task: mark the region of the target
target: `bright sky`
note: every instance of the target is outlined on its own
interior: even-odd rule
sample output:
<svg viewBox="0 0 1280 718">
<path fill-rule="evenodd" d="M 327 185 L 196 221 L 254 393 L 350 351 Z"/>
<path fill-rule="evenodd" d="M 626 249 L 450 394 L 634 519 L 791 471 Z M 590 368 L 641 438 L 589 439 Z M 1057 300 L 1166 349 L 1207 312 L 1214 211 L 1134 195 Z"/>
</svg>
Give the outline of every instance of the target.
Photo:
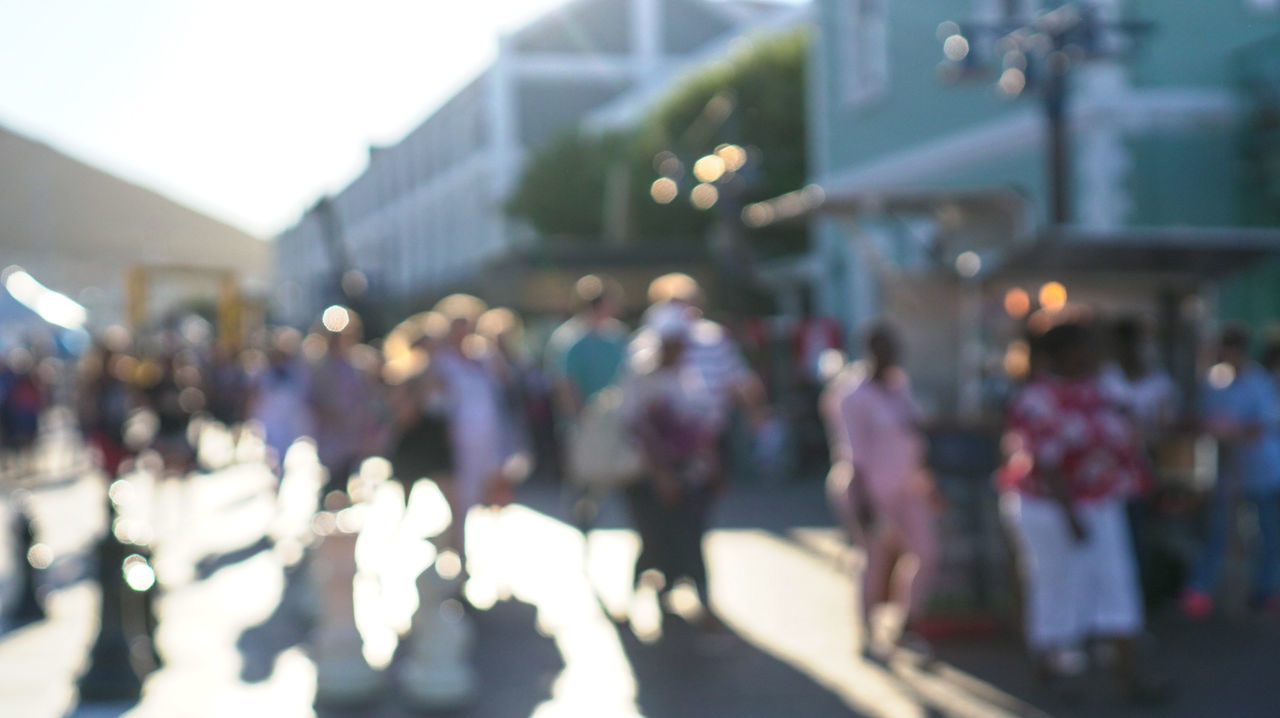
<svg viewBox="0 0 1280 718">
<path fill-rule="evenodd" d="M 45 142 L 80 159 L 254 233 L 268 237 L 287 226 L 322 193 L 340 189 L 364 167 L 368 146 L 398 140 L 485 66 L 495 53 L 497 35 L 523 24 L 566 0 L 67 0 L 0 0 L 0 125 Z"/>
</svg>

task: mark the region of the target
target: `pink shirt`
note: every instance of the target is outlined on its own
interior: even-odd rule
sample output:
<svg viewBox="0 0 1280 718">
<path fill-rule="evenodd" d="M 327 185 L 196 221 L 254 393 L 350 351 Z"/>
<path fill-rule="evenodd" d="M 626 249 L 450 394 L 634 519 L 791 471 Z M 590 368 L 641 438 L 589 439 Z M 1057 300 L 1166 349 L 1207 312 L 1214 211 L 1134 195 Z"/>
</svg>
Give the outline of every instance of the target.
<svg viewBox="0 0 1280 718">
<path fill-rule="evenodd" d="M 860 471 L 866 488 L 873 500 L 890 502 L 899 493 L 908 489 L 924 461 L 925 444 L 918 428 L 920 412 L 910 392 L 905 376 L 900 374 L 883 383 L 867 379 L 839 403 L 850 458 Z"/>
</svg>

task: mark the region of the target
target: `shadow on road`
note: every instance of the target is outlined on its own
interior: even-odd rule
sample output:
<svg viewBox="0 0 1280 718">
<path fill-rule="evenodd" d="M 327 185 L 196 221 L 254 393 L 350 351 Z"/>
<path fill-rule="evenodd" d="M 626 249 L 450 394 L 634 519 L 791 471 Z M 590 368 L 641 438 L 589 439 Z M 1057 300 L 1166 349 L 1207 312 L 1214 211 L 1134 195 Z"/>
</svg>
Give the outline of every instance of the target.
<svg viewBox="0 0 1280 718">
<path fill-rule="evenodd" d="M 1166 703 L 1153 706 L 1135 706 L 1118 698 L 1113 679 L 1104 665 L 1091 667 L 1082 698 L 1066 702 L 1033 680 L 1024 649 L 1012 638 L 995 638 L 983 641 L 958 641 L 938 643 L 939 657 L 975 678 L 1058 717 L 1119 718 L 1132 715 L 1190 716 L 1195 715 L 1277 715 L 1275 694 L 1258 688 L 1274 684 L 1274 648 L 1280 644 L 1280 623 L 1256 617 L 1220 618 L 1204 622 L 1188 621 L 1172 611 L 1152 618 L 1149 625 L 1152 638 L 1148 638 L 1143 651 L 1145 666 L 1170 682 L 1172 689 Z"/>
<path fill-rule="evenodd" d="M 281 653 L 304 642 L 309 631 L 310 621 L 305 605 L 308 590 L 306 585 L 307 577 L 300 566 L 286 572 L 282 596 L 275 609 L 263 622 L 245 630 L 237 640 L 236 647 L 242 658 L 241 680 L 250 683 L 263 682 L 270 678 L 277 659 Z"/>
<path fill-rule="evenodd" d="M 846 718 L 857 715 L 838 697 L 789 665 L 760 650 L 732 632 L 713 637 L 703 636 L 682 618 L 666 614 L 663 619 L 661 639 L 652 644 L 641 641 L 626 624 L 617 625 L 619 637 L 637 680 L 637 706 L 643 715 L 667 718 L 700 718 L 704 716 L 731 715 L 737 718 L 772 718 L 778 716 L 804 716 L 808 718 Z"/>
<path fill-rule="evenodd" d="M 220 570 L 243 562 L 272 549 L 273 543 L 269 537 L 264 536 L 253 543 L 238 549 L 221 554 L 206 556 L 198 561 L 196 567 L 196 575 L 201 581 L 209 578 Z"/>
<path fill-rule="evenodd" d="M 564 667 L 564 662 L 553 640 L 542 635 L 536 630 L 536 607 L 515 600 L 498 603 L 489 610 L 473 614 L 476 640 L 474 664 L 479 680 L 476 703 L 465 710 L 425 712 L 410 709 L 395 690 L 388 690 L 380 703 L 347 709 L 317 709 L 317 718 L 408 718 L 412 716 L 438 716 L 442 718 L 520 718 L 531 715 L 538 706 L 550 698 L 553 683 Z M 394 661 L 388 670 L 394 676 L 398 664 Z"/>
</svg>

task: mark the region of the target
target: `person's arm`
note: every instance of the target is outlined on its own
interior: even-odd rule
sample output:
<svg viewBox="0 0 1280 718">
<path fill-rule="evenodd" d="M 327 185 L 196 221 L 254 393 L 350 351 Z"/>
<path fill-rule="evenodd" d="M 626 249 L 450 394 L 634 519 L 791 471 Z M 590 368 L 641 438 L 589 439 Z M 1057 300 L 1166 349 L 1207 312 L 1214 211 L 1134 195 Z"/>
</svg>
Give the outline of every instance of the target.
<svg viewBox="0 0 1280 718">
<path fill-rule="evenodd" d="M 759 430 L 767 421 L 769 416 L 766 391 L 763 382 L 747 364 L 738 345 L 727 334 L 722 337 L 720 347 L 722 354 L 722 360 L 730 365 L 733 378 L 730 385 L 730 395 L 732 400 L 743 412 L 748 423 L 753 430 Z"/>
<path fill-rule="evenodd" d="M 1030 445 L 1034 469 L 1050 499 L 1060 506 L 1073 538 L 1078 542 L 1085 540 L 1087 535 L 1079 516 L 1069 481 L 1062 471 L 1062 464 L 1065 450 L 1058 436 L 1060 425 L 1060 410 L 1055 404 L 1046 406 L 1037 412 L 1030 412 L 1023 424 L 1023 433 Z"/>
<path fill-rule="evenodd" d="M 1243 420 L 1240 415 L 1239 399 L 1233 397 L 1224 390 L 1209 388 L 1205 391 L 1204 406 L 1204 430 L 1211 436 L 1221 442 L 1230 443 L 1246 441 L 1256 438 L 1261 434 L 1262 426 L 1260 422 Z M 1246 401 L 1254 401 L 1254 396 L 1246 397 Z"/>
<path fill-rule="evenodd" d="M 1087 533 L 1077 511 L 1074 500 L 1071 495 L 1068 482 L 1057 467 L 1050 467 L 1040 466 L 1038 470 L 1042 480 L 1052 499 L 1059 504 L 1067 521 L 1069 530 L 1076 541 L 1081 542 L 1087 538 Z"/>
</svg>

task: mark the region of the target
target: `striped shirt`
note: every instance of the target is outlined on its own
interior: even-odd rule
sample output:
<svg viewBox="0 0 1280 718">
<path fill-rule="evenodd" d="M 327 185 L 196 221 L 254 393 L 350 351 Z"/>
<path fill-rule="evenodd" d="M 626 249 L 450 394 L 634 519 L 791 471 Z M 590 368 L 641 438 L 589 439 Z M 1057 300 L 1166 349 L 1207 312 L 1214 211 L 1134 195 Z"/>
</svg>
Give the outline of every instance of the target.
<svg viewBox="0 0 1280 718">
<path fill-rule="evenodd" d="M 735 389 L 750 377 L 750 370 L 737 344 L 721 324 L 701 318 L 692 325 L 681 361 L 681 365 L 695 369 L 706 386 L 712 402 L 711 410 L 713 423 L 722 430 L 727 421 L 735 399 Z M 635 372 L 635 363 L 649 360 L 656 355 L 660 340 L 658 333 L 651 328 L 644 328 L 636 332 L 629 349 L 628 369 Z"/>
</svg>

